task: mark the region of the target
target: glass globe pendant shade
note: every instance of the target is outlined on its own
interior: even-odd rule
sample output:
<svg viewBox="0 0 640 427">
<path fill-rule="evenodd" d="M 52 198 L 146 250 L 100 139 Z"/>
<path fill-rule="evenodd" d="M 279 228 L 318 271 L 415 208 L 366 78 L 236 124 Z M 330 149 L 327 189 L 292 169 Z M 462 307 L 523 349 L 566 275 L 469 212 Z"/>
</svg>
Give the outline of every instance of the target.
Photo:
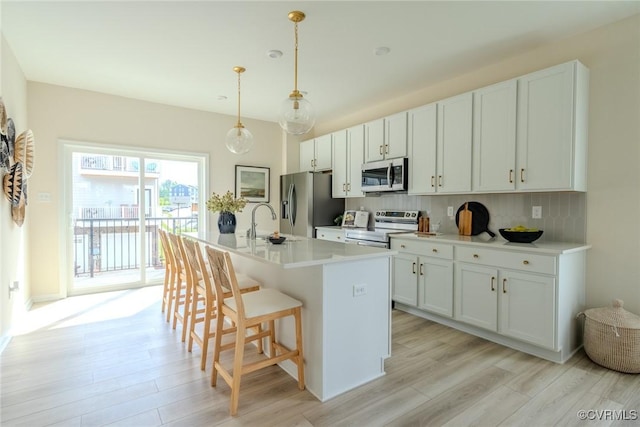
<svg viewBox="0 0 640 427">
<path fill-rule="evenodd" d="M 227 133 L 226 138 L 226 146 L 231 153 L 240 154 L 244 154 L 250 151 L 253 145 L 253 136 L 250 131 L 240 124 L 235 126 Z"/>
<path fill-rule="evenodd" d="M 282 129 L 290 134 L 301 135 L 310 131 L 314 126 L 316 118 L 315 111 L 311 103 L 302 97 L 302 95 L 295 95 L 293 92 L 288 98 L 283 101 L 279 117 L 279 123 Z"/>
</svg>

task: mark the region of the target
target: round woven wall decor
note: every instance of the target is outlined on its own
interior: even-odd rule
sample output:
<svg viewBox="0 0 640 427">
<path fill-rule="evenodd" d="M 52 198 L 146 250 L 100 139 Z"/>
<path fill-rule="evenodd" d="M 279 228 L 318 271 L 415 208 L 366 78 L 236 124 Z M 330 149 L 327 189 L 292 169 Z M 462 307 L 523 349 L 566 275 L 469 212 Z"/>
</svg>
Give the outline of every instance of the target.
<svg viewBox="0 0 640 427">
<path fill-rule="evenodd" d="M 0 133 L 4 135 L 6 135 L 7 131 L 7 115 L 4 103 L 1 97 L 0 98 Z"/>
<path fill-rule="evenodd" d="M 30 129 L 23 132 L 17 137 L 15 142 L 14 161 L 23 164 L 23 169 L 24 179 L 28 179 L 32 174 L 34 159 L 34 139 L 32 131 Z"/>
<path fill-rule="evenodd" d="M 9 201 L 13 206 L 18 206 L 21 200 L 23 183 L 23 170 L 22 163 L 14 163 L 11 167 L 9 173 L 5 174 L 3 178 L 3 186 L 5 195 Z"/>
</svg>

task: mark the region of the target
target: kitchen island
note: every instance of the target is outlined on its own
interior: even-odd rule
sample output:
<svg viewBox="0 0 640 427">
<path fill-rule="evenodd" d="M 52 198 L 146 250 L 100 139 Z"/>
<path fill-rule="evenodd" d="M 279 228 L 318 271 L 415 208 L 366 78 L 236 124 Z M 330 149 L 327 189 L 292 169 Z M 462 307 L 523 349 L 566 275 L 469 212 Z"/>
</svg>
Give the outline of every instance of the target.
<svg viewBox="0 0 640 427">
<path fill-rule="evenodd" d="M 390 356 L 391 262 L 395 251 L 285 235 L 287 240 L 278 246 L 259 238 L 254 241 L 238 234 L 201 233 L 197 237 L 200 241 L 230 252 L 236 270 L 260 280 L 263 287 L 277 289 L 303 302 L 302 317 L 306 388 L 320 400 L 324 401 L 384 375 L 384 360 Z M 278 326 L 279 340 L 287 346 L 294 346 L 295 338 L 293 321 L 285 318 Z M 290 360 L 279 365 L 293 377 L 297 378 L 296 367 Z"/>
</svg>

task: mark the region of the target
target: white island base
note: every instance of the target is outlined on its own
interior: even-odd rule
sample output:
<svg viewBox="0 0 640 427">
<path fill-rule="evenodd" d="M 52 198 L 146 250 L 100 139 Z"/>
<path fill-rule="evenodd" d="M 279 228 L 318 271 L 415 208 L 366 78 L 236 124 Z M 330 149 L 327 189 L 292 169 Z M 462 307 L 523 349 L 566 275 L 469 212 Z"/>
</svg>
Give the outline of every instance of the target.
<svg viewBox="0 0 640 427">
<path fill-rule="evenodd" d="M 260 281 L 263 287 L 277 289 L 303 302 L 302 317 L 306 388 L 322 402 L 384 375 L 384 360 L 390 356 L 391 307 L 390 274 L 391 257 L 397 252 L 304 238 L 281 245 L 272 245 L 263 241 L 250 242 L 245 246 L 245 239 L 238 237 L 236 247 L 222 244 L 216 244 L 217 240 L 207 238 L 208 243 L 229 251 L 237 271 L 250 275 Z M 278 340 L 290 348 L 295 347 L 295 332 L 293 318 L 280 321 L 277 327 Z M 279 365 L 293 377 L 297 379 L 297 369 L 291 361 L 285 361 Z"/>
</svg>

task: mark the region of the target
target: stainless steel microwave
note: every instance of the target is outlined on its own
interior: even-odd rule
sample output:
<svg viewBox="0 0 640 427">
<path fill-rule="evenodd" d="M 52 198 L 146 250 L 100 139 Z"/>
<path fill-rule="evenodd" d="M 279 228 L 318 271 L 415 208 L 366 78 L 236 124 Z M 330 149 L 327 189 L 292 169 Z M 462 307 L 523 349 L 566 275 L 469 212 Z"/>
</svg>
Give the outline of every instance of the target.
<svg viewBox="0 0 640 427">
<path fill-rule="evenodd" d="M 361 188 L 363 192 L 381 192 L 406 191 L 408 178 L 408 158 L 393 159 L 362 164 L 362 173 Z"/>
</svg>

